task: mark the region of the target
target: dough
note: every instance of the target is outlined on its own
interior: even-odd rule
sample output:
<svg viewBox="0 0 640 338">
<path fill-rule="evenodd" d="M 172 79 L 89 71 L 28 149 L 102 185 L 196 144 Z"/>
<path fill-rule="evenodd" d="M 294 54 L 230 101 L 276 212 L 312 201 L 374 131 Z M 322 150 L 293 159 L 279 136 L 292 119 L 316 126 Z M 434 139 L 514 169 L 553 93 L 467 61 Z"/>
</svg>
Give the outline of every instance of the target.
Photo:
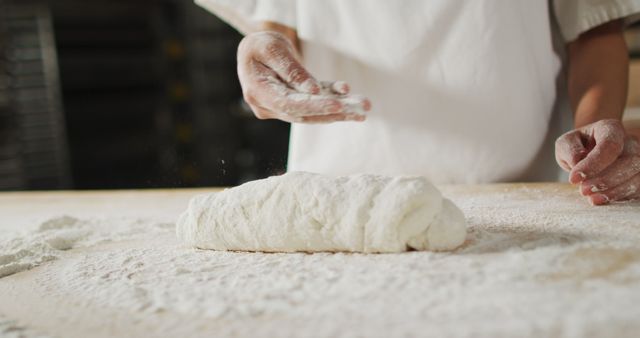
<svg viewBox="0 0 640 338">
<path fill-rule="evenodd" d="M 292 172 L 284 175 L 250 182 L 218 193 L 202 195 L 192 198 L 187 209 L 179 218 L 176 231 L 179 239 L 187 245 L 205 249 L 272 252 L 319 251 L 336 251 L 378 253 L 401 252 L 409 249 L 424 250 L 451 250 L 462 244 L 466 236 L 466 224 L 463 213 L 450 201 L 442 198 L 439 190 L 422 177 L 390 177 L 362 174 L 335 178 L 304 172 Z"/>
</svg>

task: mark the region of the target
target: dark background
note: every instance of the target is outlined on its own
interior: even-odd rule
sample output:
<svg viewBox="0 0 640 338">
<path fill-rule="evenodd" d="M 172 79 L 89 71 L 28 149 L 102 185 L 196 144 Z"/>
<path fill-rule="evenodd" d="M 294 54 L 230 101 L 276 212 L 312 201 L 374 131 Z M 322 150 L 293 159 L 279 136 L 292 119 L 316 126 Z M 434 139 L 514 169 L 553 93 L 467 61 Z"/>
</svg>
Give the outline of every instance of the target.
<svg viewBox="0 0 640 338">
<path fill-rule="evenodd" d="M 283 122 L 257 120 L 243 104 L 236 73 L 235 48 L 242 37 L 230 27 L 189 0 L 0 0 L 0 190 L 142 188 L 211 186 L 229 186 L 283 172 L 286 166 L 289 126 Z M 631 70 L 630 106 L 640 106 L 640 22 L 626 32 L 633 58 Z"/>
<path fill-rule="evenodd" d="M 235 52 L 241 36 L 214 16 L 187 0 L 54 0 L 46 1 L 0 0 L 0 190 L 137 188 L 212 186 L 226 186 L 282 172 L 285 168 L 288 138 L 288 124 L 276 121 L 256 120 L 243 104 L 236 73 Z"/>
</svg>

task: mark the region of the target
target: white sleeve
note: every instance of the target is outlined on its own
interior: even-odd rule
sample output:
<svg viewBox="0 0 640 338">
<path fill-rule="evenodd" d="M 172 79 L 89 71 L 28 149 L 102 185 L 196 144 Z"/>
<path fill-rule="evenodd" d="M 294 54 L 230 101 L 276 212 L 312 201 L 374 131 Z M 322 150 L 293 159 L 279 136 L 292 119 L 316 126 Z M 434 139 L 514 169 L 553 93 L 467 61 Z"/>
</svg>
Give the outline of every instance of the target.
<svg viewBox="0 0 640 338">
<path fill-rule="evenodd" d="M 257 23 L 265 21 L 275 22 L 296 29 L 296 0 L 195 0 L 195 3 L 216 15 L 244 34 L 251 32 Z"/>
<path fill-rule="evenodd" d="M 581 34 L 595 27 L 610 21 L 620 19 L 624 19 L 628 24 L 640 18 L 640 0 L 553 0 L 554 12 L 564 39 L 568 42 L 574 40 Z"/>
</svg>

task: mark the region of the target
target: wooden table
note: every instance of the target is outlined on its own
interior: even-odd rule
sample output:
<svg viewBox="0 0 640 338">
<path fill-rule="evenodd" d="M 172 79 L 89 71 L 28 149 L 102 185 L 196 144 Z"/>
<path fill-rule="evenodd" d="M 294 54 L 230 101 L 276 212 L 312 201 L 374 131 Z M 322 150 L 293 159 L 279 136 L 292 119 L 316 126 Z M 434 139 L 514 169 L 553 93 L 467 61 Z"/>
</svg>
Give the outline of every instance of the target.
<svg viewBox="0 0 640 338">
<path fill-rule="evenodd" d="M 157 313 L 97 304 L 85 293 L 82 300 L 58 280 L 57 271 L 78 268 L 82 262 L 92 263 L 93 256 L 138 249 L 163 258 L 153 268 L 168 273 L 166 278 L 177 278 L 163 266 L 163 261 L 173 261 L 171 248 L 180 246 L 172 235 L 145 240 L 119 241 L 98 247 L 73 249 L 58 259 L 31 270 L 0 279 L 0 336 L 2 332 L 2 317 L 15 320 L 14 329 L 28 336 L 33 332 L 69 337 L 263 336 L 319 336 L 398 335 L 410 329 L 417 332 L 456 336 L 472 332 L 476 336 L 551 336 L 601 334 L 629 338 L 640 332 L 640 247 L 640 205 L 636 202 L 600 207 L 592 207 L 577 193 L 576 188 L 565 184 L 504 184 L 469 186 L 443 186 L 442 191 L 462 208 L 469 223 L 469 239 L 464 246 L 452 254 L 410 253 L 398 255 L 340 256 L 346 267 L 335 266 L 337 276 L 351 276 L 361 264 L 373 264 L 352 278 L 391 278 L 377 274 L 373 266 L 403 268 L 406 274 L 423 279 L 418 282 L 399 275 L 379 285 L 378 297 L 352 301 L 362 305 L 347 309 L 330 294 L 323 296 L 323 309 L 337 308 L 315 318 L 275 311 L 260 315 L 210 317 L 168 307 Z M 189 198 L 197 193 L 219 191 L 215 189 L 185 190 L 54 192 L 0 193 L 0 231 L 5 234 L 37 229 L 43 220 L 62 215 L 83 219 L 95 218 L 149 220 L 172 222 L 185 207 Z M 252 256 L 263 265 L 266 259 L 288 271 L 294 271 L 292 278 L 316 275 L 335 258 L 331 255 L 298 256 L 293 263 L 290 255 L 238 254 L 224 255 L 213 252 L 193 251 L 192 255 L 210 255 L 212 260 L 242 259 L 243 264 L 252 264 Z M 218 262 L 194 272 L 185 282 L 192 283 L 202 277 L 204 286 L 234 293 L 220 281 L 220 274 L 238 274 L 234 280 L 250 285 L 263 285 L 253 298 L 269 303 L 272 286 L 257 276 L 220 268 Z M 424 288 L 450 288 L 449 299 L 458 305 L 453 309 L 444 302 L 425 299 Z M 294 309 L 313 311 L 311 294 L 305 294 Z M 144 292 L 159 292 L 171 282 L 160 282 Z M 202 301 L 186 292 L 181 298 L 196 305 Z M 332 290 L 342 297 L 350 297 L 350 293 L 342 293 L 337 285 L 318 290 Z M 316 265 L 301 268 L 299 264 L 309 259 L 318 260 Z M 487 308 L 476 308 L 478 299 L 485 299 Z M 379 308 L 390 310 L 383 317 L 374 311 Z M 131 288 L 149 287 L 132 280 Z M 250 306 L 229 301 L 228 307 Z M 192 254 L 178 249 L 182 257 Z M 437 284 L 448 275 L 446 284 Z M 124 282 L 116 277 L 111 283 Z"/>
</svg>

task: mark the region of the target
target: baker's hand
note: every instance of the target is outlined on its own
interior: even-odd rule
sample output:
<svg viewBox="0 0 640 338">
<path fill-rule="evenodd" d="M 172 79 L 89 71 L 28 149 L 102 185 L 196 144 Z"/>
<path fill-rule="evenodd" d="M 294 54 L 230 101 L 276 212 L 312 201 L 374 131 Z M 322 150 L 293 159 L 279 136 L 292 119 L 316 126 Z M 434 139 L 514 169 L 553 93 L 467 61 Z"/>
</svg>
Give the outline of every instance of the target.
<svg viewBox="0 0 640 338">
<path fill-rule="evenodd" d="M 592 204 L 597 205 L 608 204 L 609 202 L 636 199 L 640 198 L 640 145 L 636 137 L 627 134 L 621 122 L 614 119 L 608 119 L 599 121 L 569 132 L 561 136 L 556 142 L 556 159 L 560 166 L 570 173 L 569 181 L 574 184 L 580 184 L 580 192 L 589 199 Z"/>
<path fill-rule="evenodd" d="M 280 33 L 269 31 L 248 34 L 241 42 L 238 49 L 238 73 L 245 100 L 259 119 L 278 119 L 289 122 L 318 123 L 325 123 L 337 121 L 363 121 L 365 117 L 364 113 L 370 109 L 370 101 L 360 96 L 349 94 L 349 86 L 343 82 L 318 82 L 300 63 L 296 51 L 290 40 Z"/>
</svg>

